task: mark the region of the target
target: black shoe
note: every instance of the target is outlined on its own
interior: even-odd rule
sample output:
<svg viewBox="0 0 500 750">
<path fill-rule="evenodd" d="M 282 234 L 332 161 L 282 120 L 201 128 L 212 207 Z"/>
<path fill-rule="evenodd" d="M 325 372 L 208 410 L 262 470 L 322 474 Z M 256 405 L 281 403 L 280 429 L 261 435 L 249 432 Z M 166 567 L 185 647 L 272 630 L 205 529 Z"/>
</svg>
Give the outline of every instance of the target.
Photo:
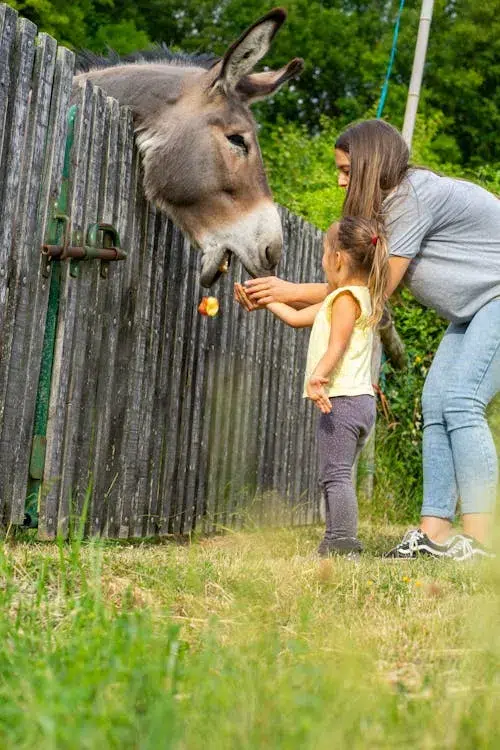
<svg viewBox="0 0 500 750">
<path fill-rule="evenodd" d="M 470 560 L 479 559 L 495 558 L 496 554 L 489 550 L 471 536 L 463 534 L 457 534 L 448 541 L 448 547 L 444 557 L 461 562 Z"/>
<path fill-rule="evenodd" d="M 323 539 L 318 547 L 317 554 L 322 557 L 328 557 L 334 555 L 342 555 L 353 559 L 358 558 L 363 549 L 361 542 L 357 538 L 351 537 L 345 537 L 332 540 Z"/>
<path fill-rule="evenodd" d="M 448 544 L 442 545 L 434 542 L 423 532 L 419 529 L 414 529 L 407 532 L 400 543 L 382 556 L 386 558 L 411 559 L 415 559 L 421 555 L 425 555 L 440 558 L 445 556 L 449 548 Z"/>
</svg>

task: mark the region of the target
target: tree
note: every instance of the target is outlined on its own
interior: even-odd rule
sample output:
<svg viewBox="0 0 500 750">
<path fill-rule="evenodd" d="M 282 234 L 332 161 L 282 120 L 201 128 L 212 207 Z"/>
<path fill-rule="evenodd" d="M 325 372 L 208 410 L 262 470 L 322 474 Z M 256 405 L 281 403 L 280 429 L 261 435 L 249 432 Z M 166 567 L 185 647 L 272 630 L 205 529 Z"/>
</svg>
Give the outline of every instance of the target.
<svg viewBox="0 0 500 750">
<path fill-rule="evenodd" d="M 259 105 L 258 116 L 260 122 L 275 123 L 279 120 L 304 123 L 311 133 L 318 133 L 321 116 L 326 115 L 343 124 L 375 111 L 391 48 L 394 23 L 400 0 L 287 0 L 289 18 L 263 64 L 279 66 L 294 56 L 304 56 L 307 65 L 299 80 L 286 87 L 272 100 Z M 475 165 L 485 162 L 500 162 L 500 0 L 436 0 L 420 109 L 426 117 L 433 118 L 438 112 L 440 125 L 432 147 L 441 160 Z M 61 0 L 13 0 L 14 7 L 68 46 L 103 51 L 108 44 L 122 54 L 155 42 L 163 42 L 188 52 L 209 51 L 219 54 L 251 23 L 270 8 L 269 0 L 184 0 L 77 0 L 69 4 Z M 403 116 L 419 18 L 420 0 L 408 0 L 402 17 L 400 37 L 385 113 L 395 125 L 401 125 Z"/>
</svg>

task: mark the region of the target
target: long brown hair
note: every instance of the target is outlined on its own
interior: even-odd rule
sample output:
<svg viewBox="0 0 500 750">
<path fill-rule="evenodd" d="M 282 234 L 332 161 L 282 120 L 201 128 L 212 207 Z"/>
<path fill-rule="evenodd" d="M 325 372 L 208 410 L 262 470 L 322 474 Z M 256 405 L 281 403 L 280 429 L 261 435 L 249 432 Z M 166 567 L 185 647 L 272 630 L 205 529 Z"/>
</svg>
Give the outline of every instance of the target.
<svg viewBox="0 0 500 750">
<path fill-rule="evenodd" d="M 388 249 L 388 243 L 383 225 L 378 220 L 359 217 L 344 216 L 339 223 L 333 224 L 326 233 L 327 245 L 329 250 L 341 250 L 348 254 L 350 266 L 353 273 L 363 273 L 368 275 L 368 287 L 370 292 L 372 304 L 372 313 L 369 320 L 369 325 L 376 325 L 380 320 L 382 316 L 386 299 L 386 290 L 389 278 Z"/>
<path fill-rule="evenodd" d="M 399 185 L 405 176 L 409 167 L 409 150 L 399 131 L 383 120 L 366 120 L 351 126 L 340 135 L 334 146 L 350 156 L 350 178 L 343 209 L 343 216 L 360 216 L 371 219 L 382 220 L 382 205 L 384 200 L 391 191 Z"/>
</svg>

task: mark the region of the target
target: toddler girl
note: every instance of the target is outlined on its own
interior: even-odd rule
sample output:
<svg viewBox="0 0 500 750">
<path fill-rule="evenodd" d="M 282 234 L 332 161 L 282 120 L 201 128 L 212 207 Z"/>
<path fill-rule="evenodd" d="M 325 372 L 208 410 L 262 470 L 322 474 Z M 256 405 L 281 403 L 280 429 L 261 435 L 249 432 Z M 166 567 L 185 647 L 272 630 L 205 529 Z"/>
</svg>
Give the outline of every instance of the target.
<svg viewBox="0 0 500 750">
<path fill-rule="evenodd" d="M 317 433 L 321 483 L 325 494 L 326 533 L 318 549 L 319 555 L 345 554 L 356 557 L 362 549 L 357 533 L 358 510 L 352 472 L 356 457 L 375 422 L 375 402 L 371 376 L 371 363 L 373 343 L 373 328 L 382 316 L 389 271 L 387 242 L 382 228 L 376 221 L 359 218 L 345 217 L 337 224 L 333 224 L 326 233 L 322 263 L 328 283 L 328 294 L 324 302 L 298 310 L 283 303 L 271 303 L 266 306 L 274 315 L 293 327 L 312 327 L 307 358 L 304 395 L 314 401 L 320 412 Z M 239 295 L 245 294 L 242 286 L 238 286 Z"/>
</svg>

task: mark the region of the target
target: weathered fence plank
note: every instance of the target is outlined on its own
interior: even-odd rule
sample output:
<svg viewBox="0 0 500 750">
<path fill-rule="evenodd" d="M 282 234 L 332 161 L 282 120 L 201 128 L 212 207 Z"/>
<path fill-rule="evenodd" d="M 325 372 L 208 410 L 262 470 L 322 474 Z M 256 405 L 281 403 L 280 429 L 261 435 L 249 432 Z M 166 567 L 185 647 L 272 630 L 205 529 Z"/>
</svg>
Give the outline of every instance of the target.
<svg viewBox="0 0 500 750">
<path fill-rule="evenodd" d="M 73 53 L 63 49 L 56 52 L 56 42 L 45 34 L 39 35 L 35 42 L 35 27 L 23 19 L 15 20 L 15 14 L 1 6 L 2 28 L 0 58 L 10 69 L 11 75 L 6 90 L 7 96 L 0 101 L 0 118 L 4 121 L 3 148 L 0 169 L 3 190 L 0 235 L 2 261 L 0 265 L 0 324 L 1 328 L 0 387 L 0 503 L 4 523 L 22 524 L 24 518 L 34 416 L 48 295 L 48 282 L 42 272 L 46 265 L 40 254 L 47 218 L 59 190 L 66 133 L 66 117 L 74 63 Z M 6 84 L 5 69 L 1 66 L 0 76 Z M 17 26 L 15 41 L 11 32 Z"/>
<path fill-rule="evenodd" d="M 35 314 L 40 312 L 34 303 L 38 282 L 40 263 L 40 237 L 37 230 L 38 208 L 43 171 L 44 154 L 48 128 L 53 77 L 55 69 L 56 42 L 46 35 L 40 35 L 37 40 L 33 80 L 24 146 L 24 154 L 17 211 L 18 217 L 14 233 L 15 265 L 12 270 L 12 278 L 15 282 L 15 287 L 9 297 L 7 313 L 16 322 L 11 334 L 11 363 L 2 431 L 15 457 L 9 484 L 12 493 L 10 501 L 12 523 L 23 523 L 31 438 L 35 404 L 38 367 L 43 331 L 40 318 L 35 318 Z M 34 362 L 30 352 L 32 343 L 36 351 Z M 26 372 L 32 372 L 33 378 L 25 378 Z"/>
<path fill-rule="evenodd" d="M 123 271 L 122 267 L 109 264 L 107 279 L 103 280 L 102 307 L 102 327 L 100 335 L 100 348 L 96 373 L 97 379 L 95 425 L 95 447 L 89 468 L 94 490 L 91 498 L 92 502 L 89 511 L 89 533 L 93 535 L 106 534 L 108 513 L 107 495 L 109 487 L 109 473 L 106 460 L 110 434 L 112 408 L 114 403 L 115 389 L 115 373 L 118 323 L 116 315 L 120 300 Z M 105 141 L 103 157 L 100 199 L 98 215 L 103 222 L 115 225 L 117 220 L 120 199 L 119 180 L 120 159 L 125 157 L 122 150 L 123 142 L 120 138 L 120 110 L 117 102 L 108 98 L 106 104 Z"/>
<path fill-rule="evenodd" d="M 25 19 L 17 19 L 15 40 L 9 32 L 12 17 L 7 21 L 4 14 L 6 35 L 1 39 L 4 46 L 0 53 L 0 57 L 7 58 L 10 72 L 4 128 L 2 159 L 0 166 L 0 204 L 2 208 L 2 221 L 0 227 L 0 423 L 1 427 L 0 446 L 0 458 L 3 469 L 0 473 L 0 508 L 3 522 L 9 525 L 12 499 L 12 471 L 16 456 L 12 451 L 10 430 L 4 427 L 5 417 L 10 426 L 14 418 L 13 407 L 7 397 L 10 382 L 21 364 L 11 360 L 12 337 L 16 325 L 15 306 L 16 291 L 23 278 L 18 274 L 19 258 L 19 249 L 14 246 L 15 229 L 18 216 L 17 207 L 24 154 L 25 137 L 29 111 L 31 78 L 35 50 L 34 45 L 36 27 Z"/>
<path fill-rule="evenodd" d="M 122 266 L 110 268 L 112 273 L 111 282 L 108 288 L 110 306 L 109 311 L 109 354 L 104 346 L 101 367 L 109 368 L 106 378 L 110 382 L 105 394 L 111 392 L 111 400 L 101 401 L 102 417 L 106 425 L 106 442 L 101 453 L 96 455 L 94 484 L 96 494 L 95 503 L 99 508 L 104 521 L 103 534 L 115 538 L 119 536 L 122 510 L 122 503 L 117 491 L 117 487 L 121 469 L 120 465 L 121 433 L 123 426 L 127 385 L 128 361 L 129 352 L 126 345 L 129 327 L 127 311 L 128 305 L 128 287 L 131 265 L 128 258 Z M 118 133 L 118 165 L 116 207 L 113 217 L 114 222 L 120 232 L 122 243 L 129 255 L 132 249 L 127 241 L 129 238 L 128 229 L 133 158 L 133 128 L 130 110 L 124 109 L 120 113 Z"/>
<path fill-rule="evenodd" d="M 43 538 L 52 539 L 60 530 L 63 534 L 69 525 L 71 503 L 73 499 L 73 489 L 70 478 L 73 472 L 73 451 L 75 447 L 77 424 L 77 407 L 81 398 L 81 391 L 72 390 L 73 370 L 85 356 L 78 330 L 78 319 L 85 316 L 84 309 L 79 307 L 80 293 L 79 280 L 71 275 L 75 266 L 69 261 L 54 261 L 52 273 L 60 273 L 61 285 L 51 387 L 49 416 L 47 427 L 46 461 L 40 507 L 39 535 Z M 90 151 L 93 95 L 92 87 L 88 86 L 79 92 L 78 113 L 75 119 L 73 144 L 71 152 L 72 173 L 68 185 L 68 209 L 70 214 L 69 234 L 79 236 L 83 242 L 84 234 L 87 158 Z"/>
</svg>

